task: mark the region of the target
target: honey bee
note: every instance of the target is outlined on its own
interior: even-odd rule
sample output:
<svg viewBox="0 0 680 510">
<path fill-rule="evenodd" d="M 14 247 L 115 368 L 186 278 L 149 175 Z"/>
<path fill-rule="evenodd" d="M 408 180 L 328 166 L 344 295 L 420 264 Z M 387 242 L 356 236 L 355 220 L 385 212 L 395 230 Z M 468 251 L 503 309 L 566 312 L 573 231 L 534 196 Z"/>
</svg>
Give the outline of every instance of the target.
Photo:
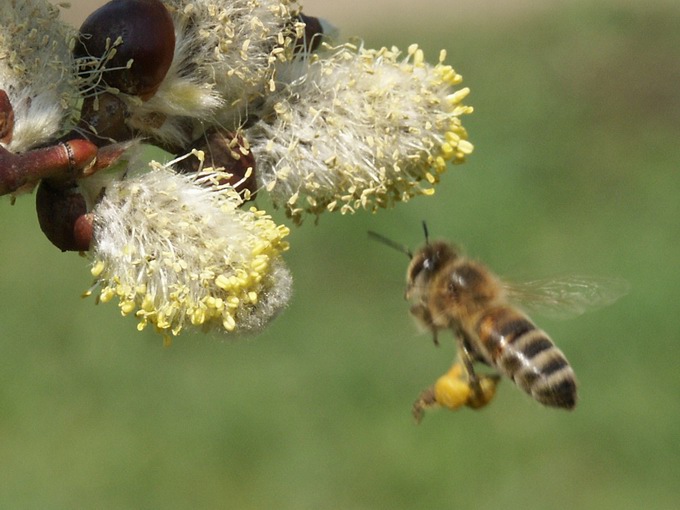
<svg viewBox="0 0 680 510">
<path fill-rule="evenodd" d="M 578 385 L 574 371 L 564 354 L 544 331 L 537 327 L 528 316 L 510 301 L 526 294 L 533 295 L 534 303 L 566 315 L 577 314 L 594 307 L 611 303 L 627 291 L 627 283 L 616 280 L 575 277 L 533 282 L 513 287 L 505 283 L 481 263 L 467 258 L 452 244 L 441 241 L 429 242 L 427 228 L 424 222 L 426 244 L 414 254 L 407 248 L 373 232 L 368 232 L 372 237 L 408 255 L 411 260 L 407 270 L 405 297 L 410 303 L 410 311 L 419 323 L 432 333 L 436 345 L 439 330 L 451 330 L 455 335 L 457 346 L 457 358 L 450 370 L 431 387 L 422 392 L 413 407 L 413 414 L 419 422 L 426 409 L 438 406 L 454 409 L 465 406 L 477 409 L 486 406 L 493 398 L 501 375 L 508 378 L 537 401 L 546 406 L 570 410 L 576 406 Z M 498 374 L 478 374 L 473 367 L 477 362 L 495 369 Z"/>
</svg>

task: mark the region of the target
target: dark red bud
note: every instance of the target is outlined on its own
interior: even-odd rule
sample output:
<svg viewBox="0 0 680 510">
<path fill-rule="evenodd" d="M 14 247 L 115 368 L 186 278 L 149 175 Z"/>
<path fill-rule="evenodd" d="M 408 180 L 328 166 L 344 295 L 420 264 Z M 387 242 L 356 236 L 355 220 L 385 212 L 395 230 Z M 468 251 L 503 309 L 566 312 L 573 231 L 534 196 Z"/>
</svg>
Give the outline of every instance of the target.
<svg viewBox="0 0 680 510">
<path fill-rule="evenodd" d="M 316 51 L 320 45 L 323 37 L 323 28 L 318 18 L 310 16 L 300 13 L 298 16 L 299 21 L 305 23 L 304 33 L 304 37 L 297 40 L 294 47 L 296 52 L 304 50 L 308 52 Z"/>
<path fill-rule="evenodd" d="M 78 251 L 88 251 L 93 237 L 94 223 L 94 216 L 91 212 L 78 217 L 74 224 L 73 231 L 75 244 L 78 248 Z"/>
<path fill-rule="evenodd" d="M 174 25 L 169 12 L 160 0 L 112 0 L 91 14 L 81 26 L 79 39 L 74 49 L 74 57 L 102 57 L 107 51 L 107 39 L 109 45 L 121 37 L 123 43 L 116 47 L 116 55 L 105 64 L 109 70 L 104 72 L 102 77 L 106 85 L 117 88 L 125 93 L 140 96 L 144 101 L 153 96 L 165 77 L 173 59 L 175 40 Z M 125 68 L 132 58 L 133 62 L 131 68 Z"/>
<path fill-rule="evenodd" d="M 124 102 L 117 95 L 109 93 L 102 93 L 95 96 L 91 96 L 84 99 L 81 111 L 81 116 L 78 127 L 82 131 L 86 132 L 89 139 L 101 147 L 116 141 L 128 140 L 133 136 L 132 131 L 126 123 L 128 109 Z"/>
<path fill-rule="evenodd" d="M 41 230 L 52 243 L 63 251 L 87 251 L 89 247 L 89 237 L 80 218 L 87 214 L 85 199 L 80 193 L 77 187 L 71 185 L 63 186 L 45 180 L 40 183 L 36 193 L 36 209 Z M 78 227 L 78 232 L 76 235 L 76 227 Z"/>
<path fill-rule="evenodd" d="M 243 138 L 239 135 L 229 131 L 214 128 L 205 132 L 201 138 L 189 145 L 191 149 L 202 150 L 205 154 L 204 168 L 211 167 L 218 169 L 223 169 L 232 176 L 226 181 L 239 192 L 248 191 L 244 196 L 248 199 L 256 193 L 257 189 L 255 174 L 256 166 L 254 157 L 251 151 L 247 149 Z M 195 156 L 190 156 L 177 163 L 177 170 L 183 173 L 195 173 L 201 168 L 201 162 Z"/>
<path fill-rule="evenodd" d="M 14 124 L 14 111 L 10 100 L 7 94 L 4 90 L 0 90 L 0 142 L 7 144 L 11 142 L 13 134 Z"/>
<path fill-rule="evenodd" d="M 119 143 L 107 145 L 99 149 L 96 160 L 81 172 L 80 173 L 80 177 L 89 177 L 97 172 L 108 168 L 118 163 L 125 154 L 126 151 L 135 145 L 136 141 L 128 141 Z"/>
</svg>

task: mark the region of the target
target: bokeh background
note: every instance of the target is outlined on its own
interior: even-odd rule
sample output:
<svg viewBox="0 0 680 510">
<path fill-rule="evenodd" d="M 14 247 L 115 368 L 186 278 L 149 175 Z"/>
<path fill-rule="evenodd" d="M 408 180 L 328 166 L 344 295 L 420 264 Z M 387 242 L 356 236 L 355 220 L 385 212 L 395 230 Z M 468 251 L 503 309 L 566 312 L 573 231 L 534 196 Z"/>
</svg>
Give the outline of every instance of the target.
<svg viewBox="0 0 680 510">
<path fill-rule="evenodd" d="M 498 0 L 348 1 L 307 0 L 306 13 L 331 19 L 347 35 L 362 35 L 368 47 L 418 42 L 434 62 L 440 48 L 448 49 L 449 61 L 464 77 L 476 112 L 464 120 L 477 149 L 467 164 L 451 169 L 432 198 L 423 197 L 376 215 L 326 216 L 293 229 L 288 261 L 295 275 L 295 297 L 289 309 L 262 336 L 234 342 L 186 334 L 167 349 L 152 331 L 137 333 L 134 320 L 121 318 L 115 304 L 99 305 L 79 297 L 90 283 L 87 260 L 55 250 L 38 230 L 32 197 L 0 201 L 0 508 L 24 509 L 121 508 L 339 509 L 494 508 L 671 509 L 680 505 L 680 358 L 679 260 L 680 245 L 680 4 L 669 0 L 504 2 Z M 502 274 L 521 279 L 575 273 L 625 277 L 632 292 L 612 306 L 566 322 L 534 317 L 567 353 L 581 382 L 581 401 L 573 414 L 543 408 L 505 381 L 493 405 L 483 411 L 433 412 L 417 427 L 409 414 L 413 398 L 447 368 L 455 353 L 446 334 L 439 349 L 413 326 L 402 297 L 406 257 L 366 238 L 370 228 L 415 248 L 423 242 L 420 220 L 427 219 L 432 235 L 454 240 Z M 81 21 L 96 3 L 73 1 L 69 17 Z"/>
</svg>

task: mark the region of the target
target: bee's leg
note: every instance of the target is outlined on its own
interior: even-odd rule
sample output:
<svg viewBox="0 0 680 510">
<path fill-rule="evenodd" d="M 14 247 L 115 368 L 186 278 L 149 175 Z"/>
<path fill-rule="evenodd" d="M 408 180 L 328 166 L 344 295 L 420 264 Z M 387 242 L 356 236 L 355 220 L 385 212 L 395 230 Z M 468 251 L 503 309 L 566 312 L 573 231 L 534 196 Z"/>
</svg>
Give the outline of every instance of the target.
<svg viewBox="0 0 680 510">
<path fill-rule="evenodd" d="M 495 383 L 490 390 L 488 378 L 484 375 L 480 377 L 479 382 L 483 398 L 479 398 L 473 391 L 470 383 L 468 371 L 460 360 L 456 360 L 448 371 L 437 379 L 434 385 L 421 392 L 413 407 L 413 415 L 419 423 L 424 413 L 428 409 L 439 406 L 452 410 L 456 410 L 464 406 L 475 408 L 483 407 L 492 397 Z"/>
<path fill-rule="evenodd" d="M 474 390 L 474 386 L 478 386 L 479 382 L 473 366 L 475 359 L 469 347 L 470 343 L 466 338 L 464 332 L 460 330 L 456 330 L 455 335 L 457 347 L 457 355 L 460 362 L 464 367 L 467 373 L 471 385 Z"/>
<path fill-rule="evenodd" d="M 492 400 L 495 395 L 497 385 L 501 377 L 497 374 L 483 374 L 479 375 L 474 371 L 473 363 L 478 362 L 486 363 L 471 347 L 472 344 L 463 331 L 457 330 L 456 335 L 458 358 L 457 363 L 461 365 L 465 370 L 467 377 L 470 392 L 465 405 L 471 408 L 476 409 L 486 406 Z"/>
<path fill-rule="evenodd" d="M 429 311 L 426 307 L 421 304 L 411 306 L 410 312 L 413 316 L 417 318 L 420 323 L 425 324 L 429 328 L 432 333 L 435 346 L 439 346 L 438 336 L 437 331 L 437 327 L 434 325 L 432 317 Z"/>
<path fill-rule="evenodd" d="M 484 374 L 479 377 L 479 393 L 472 393 L 468 398 L 466 405 L 471 408 L 476 409 L 486 406 L 492 400 L 495 395 L 497 385 L 500 380 L 500 376 L 497 374 Z"/>
<path fill-rule="evenodd" d="M 438 404 L 435 394 L 434 385 L 421 392 L 417 399 L 412 406 L 412 414 L 418 424 L 421 422 L 426 410 L 437 406 Z"/>
</svg>

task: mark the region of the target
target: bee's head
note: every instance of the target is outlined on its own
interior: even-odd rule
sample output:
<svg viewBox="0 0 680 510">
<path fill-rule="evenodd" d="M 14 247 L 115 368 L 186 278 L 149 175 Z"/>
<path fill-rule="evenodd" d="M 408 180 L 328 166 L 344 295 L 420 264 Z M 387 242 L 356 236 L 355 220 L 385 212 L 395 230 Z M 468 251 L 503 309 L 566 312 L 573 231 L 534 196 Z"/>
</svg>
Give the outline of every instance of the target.
<svg viewBox="0 0 680 510">
<path fill-rule="evenodd" d="M 407 297 L 411 288 L 421 286 L 429 281 L 431 277 L 442 265 L 458 256 L 456 248 L 451 244 L 440 241 L 430 242 L 429 238 L 429 234 L 426 223 L 423 221 L 423 229 L 425 236 L 425 245 L 414 254 L 409 248 L 383 236 L 374 232 L 368 232 L 371 237 L 407 255 L 411 260 L 406 273 L 407 278 Z"/>
<path fill-rule="evenodd" d="M 413 255 L 406 274 L 407 286 L 411 287 L 427 283 L 431 278 L 443 265 L 458 257 L 458 251 L 450 244 L 442 241 L 428 242 Z"/>
</svg>

